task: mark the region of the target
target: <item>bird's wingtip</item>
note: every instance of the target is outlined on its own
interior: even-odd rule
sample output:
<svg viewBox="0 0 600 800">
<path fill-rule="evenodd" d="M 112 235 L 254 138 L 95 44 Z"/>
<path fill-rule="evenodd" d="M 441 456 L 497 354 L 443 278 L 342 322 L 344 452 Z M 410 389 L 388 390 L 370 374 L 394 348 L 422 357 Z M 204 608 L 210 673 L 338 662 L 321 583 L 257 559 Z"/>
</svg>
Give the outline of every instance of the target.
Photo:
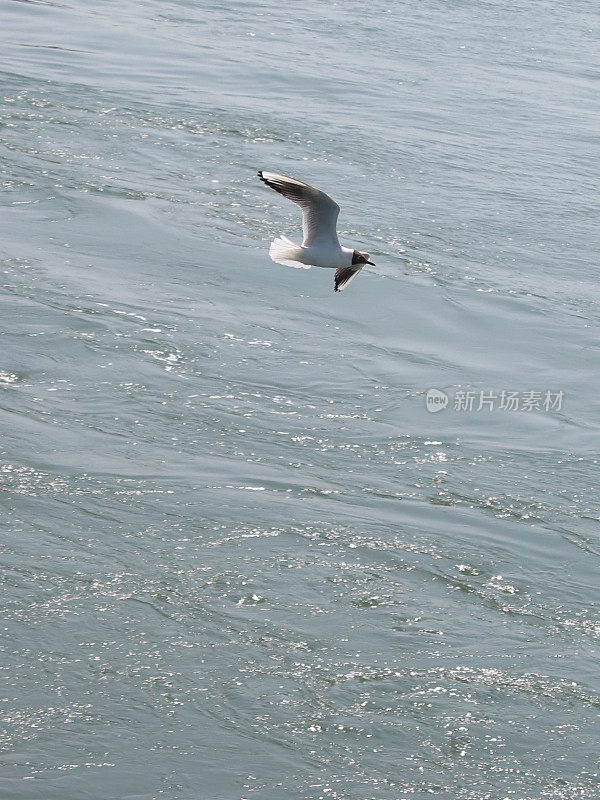
<svg viewBox="0 0 600 800">
<path fill-rule="evenodd" d="M 352 266 L 346 267 L 341 267 L 336 270 L 334 278 L 334 291 L 342 291 L 347 285 L 362 269 L 362 264 L 357 268 Z"/>
</svg>

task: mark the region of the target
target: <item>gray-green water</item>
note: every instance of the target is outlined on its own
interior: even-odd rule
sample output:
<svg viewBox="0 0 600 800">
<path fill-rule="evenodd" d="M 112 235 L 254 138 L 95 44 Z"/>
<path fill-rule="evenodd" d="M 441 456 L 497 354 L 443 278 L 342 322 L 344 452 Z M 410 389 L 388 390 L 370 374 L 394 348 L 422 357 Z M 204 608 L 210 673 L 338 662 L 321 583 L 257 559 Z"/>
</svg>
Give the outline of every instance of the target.
<svg viewBox="0 0 600 800">
<path fill-rule="evenodd" d="M 407 800 L 434 796 L 448 800 L 592 800 L 598 797 L 599 623 L 598 162 L 598 8 L 590 2 L 272 2 L 19 2 L 0 0 L 1 74 L 0 344 L 2 649 L 0 796 L 4 799 L 349 800 Z M 331 271 L 285 269 L 268 260 L 268 243 L 279 232 L 298 238 L 298 210 L 257 181 L 259 168 L 280 170 L 321 186 L 341 202 L 341 240 L 370 252 L 376 265 L 335 296 Z M 500 409 L 502 391 L 563 393 L 560 408 Z M 447 409 L 429 414 L 424 396 L 433 387 L 449 395 Z M 461 392 L 473 392 L 473 410 L 454 410 Z"/>
</svg>

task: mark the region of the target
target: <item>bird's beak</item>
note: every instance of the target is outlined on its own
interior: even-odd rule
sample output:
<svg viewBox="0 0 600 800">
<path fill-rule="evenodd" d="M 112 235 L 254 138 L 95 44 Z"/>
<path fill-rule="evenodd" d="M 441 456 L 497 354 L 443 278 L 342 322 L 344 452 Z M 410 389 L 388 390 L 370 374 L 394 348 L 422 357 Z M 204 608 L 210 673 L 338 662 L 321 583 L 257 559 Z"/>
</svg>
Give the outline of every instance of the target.
<svg viewBox="0 0 600 800">
<path fill-rule="evenodd" d="M 364 263 L 374 266 L 376 266 L 372 261 L 368 260 Z"/>
</svg>

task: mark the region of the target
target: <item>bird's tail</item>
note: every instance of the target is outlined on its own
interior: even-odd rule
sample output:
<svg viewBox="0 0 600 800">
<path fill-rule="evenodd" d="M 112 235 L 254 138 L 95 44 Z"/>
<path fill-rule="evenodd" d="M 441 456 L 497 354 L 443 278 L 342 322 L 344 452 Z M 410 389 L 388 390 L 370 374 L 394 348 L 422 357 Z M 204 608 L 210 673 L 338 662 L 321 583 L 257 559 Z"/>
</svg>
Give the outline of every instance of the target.
<svg viewBox="0 0 600 800">
<path fill-rule="evenodd" d="M 281 236 L 272 241 L 269 251 L 269 255 L 274 262 L 288 266 L 299 268 L 310 269 L 310 265 L 303 263 L 299 259 L 303 257 L 303 251 L 301 247 L 293 242 L 285 236 Z"/>
</svg>

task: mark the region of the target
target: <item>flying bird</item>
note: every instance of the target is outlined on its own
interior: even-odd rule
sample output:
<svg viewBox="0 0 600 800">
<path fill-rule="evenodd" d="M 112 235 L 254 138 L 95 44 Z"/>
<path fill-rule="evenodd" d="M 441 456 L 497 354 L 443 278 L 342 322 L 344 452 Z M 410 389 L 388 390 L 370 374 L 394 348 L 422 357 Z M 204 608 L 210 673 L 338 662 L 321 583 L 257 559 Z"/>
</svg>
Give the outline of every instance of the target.
<svg viewBox="0 0 600 800">
<path fill-rule="evenodd" d="M 340 208 L 334 200 L 322 191 L 298 180 L 271 172 L 259 171 L 258 175 L 265 184 L 300 206 L 303 217 L 303 238 L 302 245 L 298 245 L 283 235 L 276 238 L 270 245 L 269 255 L 274 262 L 288 266 L 308 269 L 312 266 L 335 269 L 334 291 L 341 291 L 360 271 L 365 264 L 376 265 L 368 259 L 370 254 L 342 246 L 339 241 L 336 226 Z"/>
</svg>

